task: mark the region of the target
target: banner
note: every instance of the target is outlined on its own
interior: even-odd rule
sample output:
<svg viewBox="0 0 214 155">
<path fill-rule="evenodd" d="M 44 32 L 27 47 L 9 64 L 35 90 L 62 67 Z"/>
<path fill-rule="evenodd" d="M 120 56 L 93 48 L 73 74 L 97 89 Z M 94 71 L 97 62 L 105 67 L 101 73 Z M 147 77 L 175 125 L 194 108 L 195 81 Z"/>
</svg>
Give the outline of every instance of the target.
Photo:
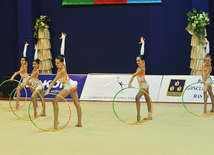
<svg viewBox="0 0 214 155">
<path fill-rule="evenodd" d="M 176 75 L 170 76 L 165 75 L 163 78 L 163 79 L 158 100 L 158 102 L 182 102 L 182 95 L 184 91 L 184 94 L 183 99 L 185 103 L 203 103 L 203 93 L 204 85 L 200 83 L 201 81 L 201 76 L 180 76 Z M 210 102 L 210 98 L 208 95 L 208 102 Z M 213 80 L 214 78 L 213 76 L 212 76 L 211 77 Z M 197 83 L 198 84 L 193 84 L 193 83 Z"/>
<path fill-rule="evenodd" d="M 103 101 L 112 101 L 117 92 L 124 88 L 128 87 L 128 84 L 132 74 L 89 74 L 87 77 L 82 93 L 80 100 Z M 159 90 L 161 84 L 162 78 L 162 76 L 156 76 L 146 75 L 145 78 L 149 85 L 149 89 L 150 95 L 153 101 L 157 101 Z M 116 101 L 135 101 L 135 97 L 137 93 L 140 90 L 128 89 L 120 93 L 120 98 Z M 132 83 L 132 86 L 135 87 L 139 88 L 139 86 L 136 77 Z M 144 97 L 142 97 L 142 100 L 144 100 Z"/>
<path fill-rule="evenodd" d="M 204 85 L 200 83 L 201 79 L 201 76 L 195 76 L 167 75 L 161 76 L 163 75 L 146 75 L 145 78 L 149 85 L 149 90 L 150 96 L 154 102 L 161 102 L 182 103 L 182 96 L 184 91 L 185 91 L 183 99 L 185 103 L 203 103 L 203 93 Z M 89 74 L 87 75 L 68 75 L 71 79 L 78 82 L 78 86 L 77 90 L 80 100 L 99 101 L 113 101 L 114 96 L 122 89 L 128 87 L 128 83 L 132 75 L 133 74 Z M 117 101 L 134 101 L 136 95 L 139 90 L 137 89 L 129 88 L 122 91 L 118 96 Z M 43 84 L 44 88 L 44 93 L 56 75 L 39 75 L 39 78 Z M 63 89 L 63 85 L 57 82 L 52 88 L 50 92 L 57 94 Z M 139 85 L 136 78 L 132 81 L 132 86 L 139 88 Z M 25 92 L 23 88 L 21 91 L 21 98 L 25 98 Z M 27 87 L 27 95 L 29 99 L 32 94 Z M 71 95 L 67 95 L 66 99 L 71 99 Z M 208 103 L 211 103 L 210 98 L 208 94 Z M 141 101 L 146 100 L 142 96 Z M 44 98 L 51 98 L 48 95 Z M 214 75 L 210 77 L 214 80 Z M 212 88 L 214 93 L 214 85 Z"/>
<path fill-rule="evenodd" d="M 107 4 L 132 4 L 136 3 L 134 4 L 141 3 L 162 3 L 162 0 L 63 0 L 62 5 L 92 5 Z"/>
<path fill-rule="evenodd" d="M 78 82 L 78 86 L 77 90 L 79 98 L 80 98 L 82 91 L 87 75 L 74 75 L 70 74 L 68 75 L 73 81 L 77 81 Z M 57 76 L 53 74 L 49 75 L 41 74 L 38 78 L 43 84 L 44 89 L 43 92 L 45 92 L 48 88 L 53 79 Z M 63 88 L 63 85 L 61 84 L 57 81 L 50 91 L 50 93 L 58 94 Z M 25 94 L 25 90 L 23 89 L 19 92 L 21 92 L 21 96 L 19 97 L 24 98 L 26 97 Z M 25 89 L 27 90 L 27 94 L 28 98 L 30 98 L 32 94 L 30 90 L 28 89 L 30 88 Z M 50 95 L 46 95 L 46 96 L 43 97 L 45 98 L 51 98 Z M 71 99 L 70 93 L 66 98 L 67 99 Z M 15 93 L 14 98 L 16 98 L 16 94 Z M 21 81 L 22 83 L 22 80 Z"/>
</svg>

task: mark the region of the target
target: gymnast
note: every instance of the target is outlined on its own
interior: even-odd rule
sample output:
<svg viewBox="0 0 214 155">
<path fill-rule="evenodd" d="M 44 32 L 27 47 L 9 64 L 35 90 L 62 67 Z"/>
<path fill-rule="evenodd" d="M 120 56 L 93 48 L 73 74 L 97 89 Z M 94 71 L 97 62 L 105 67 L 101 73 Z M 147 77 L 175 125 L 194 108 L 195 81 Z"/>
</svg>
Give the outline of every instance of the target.
<svg viewBox="0 0 214 155">
<path fill-rule="evenodd" d="M 137 111 L 137 123 L 141 122 L 140 109 L 140 98 L 141 98 L 143 94 L 147 103 L 148 113 L 148 117 L 143 119 L 144 120 L 146 120 L 151 114 L 151 104 L 149 96 L 146 95 L 149 94 L 149 86 L 146 80 L 145 79 L 145 70 L 146 70 L 145 66 L 144 45 L 144 40 L 145 40 L 142 36 L 141 38 L 141 42 L 138 44 L 142 43 L 140 55 L 136 58 L 136 62 L 138 65 L 137 71 L 131 76 L 128 86 L 130 88 L 132 88 L 132 85 L 131 85 L 134 78 L 137 76 L 138 84 L 139 82 L 139 87 L 143 89 L 147 94 L 140 90 L 139 91 L 136 96 L 135 98 Z M 152 120 L 152 117 L 150 117 L 149 120 Z"/>
<path fill-rule="evenodd" d="M 35 88 L 35 91 L 32 93 L 31 100 L 33 100 L 33 107 L 34 107 L 34 117 L 37 117 L 37 111 L 36 111 L 36 108 L 38 105 L 37 105 L 37 99 L 34 100 L 33 99 L 39 94 L 42 94 L 43 93 L 43 85 L 40 80 L 38 79 L 38 76 L 39 76 L 39 62 L 41 61 L 37 57 L 38 48 L 37 48 L 37 45 L 35 45 L 35 48 L 36 50 L 35 50 L 34 60 L 32 65 L 33 65 L 33 70 L 30 77 L 27 78 L 27 80 L 25 82 L 22 83 L 23 86 L 27 85 L 27 83 L 29 83 L 29 81 L 32 81 L 32 82 Z M 42 106 L 43 106 L 43 111 L 41 116 L 46 116 L 46 112 L 45 112 L 45 102 L 44 102 L 44 99 L 43 96 L 40 96 L 40 98 L 42 103 Z"/>
<path fill-rule="evenodd" d="M 69 78 L 65 67 L 65 62 L 64 55 L 59 55 L 55 60 L 56 67 L 58 68 L 56 76 L 49 86 L 45 93 L 45 95 L 48 95 L 50 91 L 50 90 L 54 85 L 57 82 L 55 81 L 59 81 L 62 84 L 64 88 L 58 93 L 59 95 L 54 98 L 52 102 L 53 103 L 54 115 L 54 128 L 57 129 L 59 123 L 58 118 L 59 111 L 58 102 L 63 98 L 59 97 L 61 96 L 64 98 L 69 94 L 70 94 L 73 100 L 75 106 L 77 110 L 78 124 L 77 122 L 76 127 L 82 127 L 81 118 L 82 120 L 82 112 L 81 107 L 78 100 L 77 87 L 77 81 L 74 81 Z M 62 33 L 62 35 L 60 39 L 62 39 L 62 46 L 64 46 L 66 34 L 64 33 Z M 65 49 L 61 47 L 61 51 L 63 49 Z M 61 52 L 62 54 L 62 51 Z"/>
<path fill-rule="evenodd" d="M 205 57 L 205 63 L 202 68 L 201 75 L 202 75 L 202 79 L 201 83 L 205 84 L 204 85 L 204 91 L 203 89 L 204 98 L 204 115 L 207 115 L 207 91 L 210 96 L 212 104 L 212 109 L 208 112 L 214 112 L 214 96 L 212 90 L 211 83 L 212 85 L 212 80 L 210 76 L 211 71 L 212 73 L 212 68 L 211 63 L 212 59 L 210 54 L 207 54 Z"/>
<path fill-rule="evenodd" d="M 29 77 L 27 73 L 28 64 L 27 63 L 28 57 L 26 57 L 27 46 L 29 45 L 26 41 L 23 53 L 23 57 L 22 57 L 20 62 L 21 64 L 20 70 L 14 73 L 10 79 L 10 81 L 13 81 L 14 77 L 15 78 L 19 73 L 22 78 L 24 83 L 28 77 Z M 19 107 L 20 93 L 20 92 L 24 87 L 22 84 L 21 86 L 16 89 L 17 93 L 16 109 L 20 108 Z M 30 86 L 29 88 L 32 93 L 34 92 L 34 89 L 32 88 L 32 82 L 30 81 L 26 84 Z"/>
</svg>

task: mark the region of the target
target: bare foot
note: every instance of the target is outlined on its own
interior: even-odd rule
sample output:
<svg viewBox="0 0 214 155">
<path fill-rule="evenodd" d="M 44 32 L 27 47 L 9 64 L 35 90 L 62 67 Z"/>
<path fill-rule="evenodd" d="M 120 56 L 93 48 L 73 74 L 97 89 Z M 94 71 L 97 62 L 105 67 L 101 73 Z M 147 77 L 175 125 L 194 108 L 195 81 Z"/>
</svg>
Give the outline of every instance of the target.
<svg viewBox="0 0 214 155">
<path fill-rule="evenodd" d="M 82 124 L 77 124 L 74 126 L 78 127 L 82 127 Z"/>
<path fill-rule="evenodd" d="M 59 124 L 59 121 L 56 121 L 56 124 L 54 121 L 54 129 L 57 129 Z"/>
<path fill-rule="evenodd" d="M 207 112 L 213 113 L 214 111 L 214 109 L 212 109 Z"/>
<path fill-rule="evenodd" d="M 46 114 L 44 113 L 40 116 L 45 117 L 46 117 Z"/>
<path fill-rule="evenodd" d="M 149 119 L 147 118 L 149 117 L 145 118 L 143 118 L 143 120 L 147 120 L 147 119 L 149 120 L 152 120 L 152 117 L 149 118 Z"/>
<path fill-rule="evenodd" d="M 138 116 L 137 117 L 137 122 L 140 122 L 140 118 L 142 117 Z"/>
<path fill-rule="evenodd" d="M 16 109 L 20 108 L 19 107 L 19 103 L 16 103 Z"/>
</svg>

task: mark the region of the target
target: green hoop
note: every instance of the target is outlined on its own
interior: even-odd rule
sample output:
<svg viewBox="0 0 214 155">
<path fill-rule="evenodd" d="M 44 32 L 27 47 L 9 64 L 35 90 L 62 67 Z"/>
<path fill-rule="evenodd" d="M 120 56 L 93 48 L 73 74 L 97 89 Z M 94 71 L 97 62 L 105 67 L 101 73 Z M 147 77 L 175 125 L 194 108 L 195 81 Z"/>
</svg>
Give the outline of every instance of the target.
<svg viewBox="0 0 214 155">
<path fill-rule="evenodd" d="M 28 112 L 29 117 L 31 122 L 32 122 L 34 126 L 41 130 L 49 132 L 55 132 L 61 130 L 67 126 L 70 121 L 71 117 L 71 110 L 70 106 L 65 98 L 58 94 L 50 93 L 49 94 L 57 96 L 60 96 L 67 104 L 69 108 L 70 113 L 68 121 L 64 126 L 58 129 L 50 130 L 44 129 L 37 126 L 33 121 L 33 120 L 30 115 L 30 107 L 32 102 L 38 97 L 42 95 L 45 95 L 45 93 L 37 95 L 34 99 L 33 97 L 33 99 L 30 103 L 29 105 Z"/>
<path fill-rule="evenodd" d="M 27 101 L 27 92 L 25 88 L 24 87 L 26 96 L 24 104 L 19 108 L 14 110 L 15 111 L 17 111 L 23 108 Z M 12 111 L 10 109 L 6 109 L 0 102 L 0 106 L 4 109 L 8 111 Z M 1 88 L 2 85 L 3 84 L 6 82 L 10 81 L 11 80 L 7 80 L 3 81 L 0 85 Z M 20 81 L 13 79 L 13 81 L 20 83 Z M 11 95 L 13 92 L 13 90 L 10 94 L 10 97 Z M 10 103 L 10 99 L 9 97 L 9 101 Z"/>
<path fill-rule="evenodd" d="M 206 115 L 202 115 L 196 114 L 190 111 L 186 106 L 184 102 L 184 95 L 186 90 L 191 86 L 196 84 L 200 84 L 200 82 L 197 82 L 193 83 L 187 86 L 184 90 L 182 96 L 182 101 L 183 105 L 188 112 L 196 116 L 203 117 L 205 117 L 210 116 L 214 114 L 214 112 Z M 209 85 L 212 87 L 214 87 L 212 85 L 207 83 Z"/>
<path fill-rule="evenodd" d="M 15 112 L 15 110 L 13 110 L 10 100 L 11 100 L 11 97 L 12 93 L 18 88 L 23 86 L 19 86 L 15 88 L 11 93 L 9 99 L 9 103 L 11 110 L 15 116 L 22 120 L 26 121 L 30 121 L 30 119 L 25 119 L 18 116 Z M 38 118 L 42 115 L 44 108 L 44 104 L 42 107 L 42 110 L 41 113 L 36 117 L 32 119 L 34 120 Z M 34 89 L 34 87 L 28 85 L 28 87 L 30 87 Z M 36 89 L 35 91 L 37 91 Z M 24 86 L 24 88 L 25 88 L 25 87 Z M 42 98 L 42 100 L 43 100 L 43 99 Z"/>
<path fill-rule="evenodd" d="M 151 113 L 149 117 L 145 120 L 141 122 L 137 123 L 130 123 L 126 122 L 119 117 L 116 112 L 114 106 L 115 99 L 119 93 L 126 89 L 130 89 L 127 87 L 125 88 L 124 88 L 117 92 L 113 99 L 112 105 L 113 111 L 115 115 L 118 119 L 124 123 L 131 125 L 137 125 L 142 124 L 149 120 L 150 117 L 152 116 L 154 107 L 153 104 L 153 102 L 150 96 L 151 95 L 147 95 L 149 94 L 144 90 L 140 88 L 133 87 L 131 88 L 137 89 L 142 91 L 150 98 L 152 107 Z"/>
</svg>

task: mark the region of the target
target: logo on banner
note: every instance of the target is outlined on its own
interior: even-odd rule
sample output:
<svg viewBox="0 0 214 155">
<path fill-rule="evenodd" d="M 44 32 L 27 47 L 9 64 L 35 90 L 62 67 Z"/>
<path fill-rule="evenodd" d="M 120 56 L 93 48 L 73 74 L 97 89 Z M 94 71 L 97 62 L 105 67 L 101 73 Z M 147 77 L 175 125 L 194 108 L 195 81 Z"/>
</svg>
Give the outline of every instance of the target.
<svg viewBox="0 0 214 155">
<path fill-rule="evenodd" d="M 125 88 L 122 86 L 125 85 L 122 81 L 119 80 L 120 77 L 117 77 L 117 81 L 121 88 L 121 89 Z"/>
<path fill-rule="evenodd" d="M 68 75 L 71 79 L 78 82 L 78 87 L 77 92 L 79 97 L 80 97 L 83 89 L 83 85 L 84 86 L 87 75 Z M 44 88 L 43 92 L 45 92 L 49 86 L 51 82 L 52 82 L 56 75 L 52 74 L 53 75 L 48 75 L 42 74 L 44 75 L 39 75 L 39 80 L 41 80 L 41 84 L 42 82 Z M 58 94 L 63 88 L 63 85 L 59 82 L 57 81 L 50 91 L 50 93 Z M 23 88 L 21 91 L 21 96 L 20 96 L 21 98 L 25 97 L 25 93 Z M 31 97 L 31 93 L 29 89 L 27 89 L 27 93 L 28 97 Z M 46 95 L 45 98 L 51 98 L 51 95 Z M 71 96 L 69 95 L 65 98 L 71 98 Z M 16 94 L 13 96 L 16 97 Z"/>
<path fill-rule="evenodd" d="M 187 79 L 170 79 L 169 85 L 167 91 L 166 96 L 177 97 L 181 97 L 185 86 L 186 80 Z"/>
</svg>

